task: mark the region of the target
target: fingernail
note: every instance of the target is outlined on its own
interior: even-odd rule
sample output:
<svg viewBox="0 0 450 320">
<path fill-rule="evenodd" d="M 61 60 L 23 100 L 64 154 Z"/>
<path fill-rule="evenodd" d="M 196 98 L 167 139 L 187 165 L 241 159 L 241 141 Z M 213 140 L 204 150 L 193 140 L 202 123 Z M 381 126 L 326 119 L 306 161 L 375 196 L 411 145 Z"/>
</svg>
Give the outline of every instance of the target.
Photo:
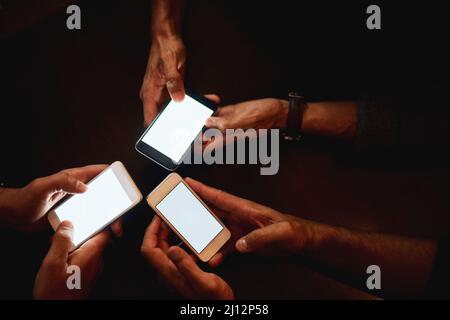
<svg viewBox="0 0 450 320">
<path fill-rule="evenodd" d="M 76 187 L 77 189 L 78 190 L 82 192 L 85 192 L 87 189 L 87 185 L 80 181 L 77 181 Z"/>
<path fill-rule="evenodd" d="M 236 245 L 238 250 L 241 251 L 246 251 L 248 247 L 246 239 L 241 239 L 237 241 Z"/>
<path fill-rule="evenodd" d="M 170 251 L 168 254 L 169 258 L 174 262 L 178 261 L 180 257 L 180 255 L 178 251 Z"/>
<path fill-rule="evenodd" d="M 184 96 L 182 92 L 177 91 L 177 92 L 172 93 L 172 96 L 173 100 L 177 101 L 178 102 L 182 102 L 184 100 Z"/>
</svg>

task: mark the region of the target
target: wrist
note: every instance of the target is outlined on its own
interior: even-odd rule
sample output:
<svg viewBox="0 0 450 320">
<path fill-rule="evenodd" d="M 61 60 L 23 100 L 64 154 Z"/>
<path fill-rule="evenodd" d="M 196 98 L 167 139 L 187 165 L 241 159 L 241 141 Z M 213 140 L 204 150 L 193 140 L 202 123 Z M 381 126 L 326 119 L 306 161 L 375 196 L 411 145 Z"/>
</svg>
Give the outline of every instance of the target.
<svg viewBox="0 0 450 320">
<path fill-rule="evenodd" d="M 351 101 L 336 102 L 332 101 L 330 102 L 321 102 L 309 103 L 305 106 L 301 127 L 303 132 L 310 134 L 348 138 L 352 138 L 356 135 L 357 119 L 356 104 Z"/>
<path fill-rule="evenodd" d="M 279 106 L 279 111 L 277 114 L 277 119 L 275 122 L 275 128 L 282 129 L 284 129 L 285 128 L 287 124 L 287 120 L 289 111 L 289 101 L 285 100 L 278 100 Z"/>
<path fill-rule="evenodd" d="M 176 31 L 176 29 L 172 26 L 168 25 L 170 26 L 166 26 L 162 27 L 160 26 L 152 28 L 152 34 L 151 32 L 152 39 L 163 39 L 175 37 L 180 37 L 180 33 Z"/>
<path fill-rule="evenodd" d="M 311 134 L 316 133 L 316 132 L 320 126 L 320 107 L 321 109 L 320 103 L 307 103 L 303 111 L 303 114 L 302 123 L 298 125 L 300 125 L 302 132 L 308 133 Z"/>
<path fill-rule="evenodd" d="M 297 222 L 302 226 L 302 231 L 304 239 L 305 239 L 300 251 L 301 254 L 308 256 L 313 256 L 317 254 L 326 244 L 337 240 L 337 230 L 330 226 L 316 222 L 299 218 L 297 218 Z"/>
</svg>

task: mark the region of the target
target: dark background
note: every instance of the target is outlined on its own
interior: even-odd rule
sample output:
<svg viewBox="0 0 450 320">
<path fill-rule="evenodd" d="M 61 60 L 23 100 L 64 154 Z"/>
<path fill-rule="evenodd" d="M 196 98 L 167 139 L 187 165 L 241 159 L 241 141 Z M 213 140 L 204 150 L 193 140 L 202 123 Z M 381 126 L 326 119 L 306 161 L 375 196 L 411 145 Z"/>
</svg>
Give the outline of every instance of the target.
<svg viewBox="0 0 450 320">
<path fill-rule="evenodd" d="M 150 46 L 150 1 L 78 1 L 82 11 L 82 31 L 66 30 L 65 4 L 53 9 L 39 19 L 32 17 L 33 6 L 10 4 L 2 14 L 2 26 L 8 31 L 0 43 L 0 180 L 8 186 L 22 186 L 34 179 L 71 167 L 122 160 L 143 193 L 148 194 L 168 173 L 134 151 L 134 144 L 143 129 L 142 105 L 138 97 Z M 445 11 L 442 3 L 378 2 L 382 9 L 382 30 L 367 31 L 365 8 L 373 3 L 332 1 L 213 1 L 195 0 L 186 9 L 184 39 L 188 54 L 186 83 L 200 93 L 218 93 L 225 104 L 256 98 L 283 97 L 292 89 L 299 89 L 312 100 L 361 97 L 368 92 L 414 92 L 448 77 Z M 438 237 L 448 232 L 450 225 L 449 205 L 448 162 L 428 156 L 419 150 L 408 158 L 393 159 L 390 154 L 362 154 L 346 144 L 310 137 L 299 143 L 281 143 L 280 170 L 277 176 L 260 176 L 258 166 L 200 166 L 180 168 L 180 173 L 279 210 L 322 222 L 366 230 L 424 237 Z M 326 298 L 371 298 L 363 292 L 348 285 L 364 286 L 307 262 L 293 259 L 275 260 L 233 256 L 218 271 L 242 298 Z M 153 272 L 140 257 L 139 250 L 144 230 L 154 213 L 144 202 L 126 215 L 124 239 L 112 245 L 106 254 L 104 274 L 94 293 L 93 298 L 162 298 L 171 297 L 156 282 Z M 52 231 L 26 234 L 3 230 L 0 236 L 0 298 L 30 298 L 34 277 L 47 250 Z M 5 28 L 17 17 L 29 17 L 25 27 Z M 449 104 L 442 100 L 442 108 Z"/>
</svg>

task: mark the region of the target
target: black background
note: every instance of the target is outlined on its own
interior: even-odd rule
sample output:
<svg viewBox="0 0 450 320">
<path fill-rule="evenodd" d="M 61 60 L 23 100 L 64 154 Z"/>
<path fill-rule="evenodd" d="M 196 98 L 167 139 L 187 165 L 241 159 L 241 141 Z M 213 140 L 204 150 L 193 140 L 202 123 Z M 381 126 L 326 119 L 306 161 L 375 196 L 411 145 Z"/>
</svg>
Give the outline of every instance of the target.
<svg viewBox="0 0 450 320">
<path fill-rule="evenodd" d="M 261 97 L 283 97 L 292 89 L 300 89 L 310 100 L 356 98 L 368 93 L 405 92 L 410 94 L 436 86 L 445 92 L 448 74 L 448 22 L 444 2 L 422 2 L 396 1 L 378 2 L 382 10 L 382 30 L 369 31 L 366 27 L 366 8 L 371 2 L 351 1 L 192 1 L 186 10 L 184 39 L 188 54 L 186 83 L 200 93 L 218 93 L 225 104 Z M 70 167 L 122 160 L 145 195 L 153 189 L 168 173 L 134 151 L 134 144 L 143 130 L 142 105 L 138 97 L 150 46 L 150 1 L 78 1 L 82 11 L 82 31 L 69 31 L 66 27 L 66 14 L 63 10 L 31 27 L 0 42 L 0 179 L 8 186 L 22 186 L 34 179 Z M 315 220 L 362 229 L 410 235 L 437 237 L 448 232 L 450 224 L 448 212 L 448 168 L 437 161 L 410 168 L 410 161 L 397 163 L 394 167 L 384 162 L 356 160 L 345 146 L 318 139 L 300 145 L 282 144 L 280 175 L 273 177 L 260 177 L 258 167 L 183 167 L 180 172 L 244 197 Z M 364 294 L 334 280 L 338 275 L 317 273 L 297 261 L 272 261 L 237 256 L 218 271 L 230 282 L 240 298 L 366 298 Z M 156 282 L 153 272 L 140 257 L 139 248 L 144 229 L 154 213 L 143 203 L 126 216 L 124 239 L 114 244 L 106 253 L 104 274 L 94 294 L 93 298 L 160 298 L 171 297 Z M 3 230 L 0 236 L 1 264 L 0 269 L 0 298 L 30 298 L 33 279 L 46 252 L 51 231 L 26 234 Z M 447 108 L 448 99 L 438 107 Z"/>
</svg>

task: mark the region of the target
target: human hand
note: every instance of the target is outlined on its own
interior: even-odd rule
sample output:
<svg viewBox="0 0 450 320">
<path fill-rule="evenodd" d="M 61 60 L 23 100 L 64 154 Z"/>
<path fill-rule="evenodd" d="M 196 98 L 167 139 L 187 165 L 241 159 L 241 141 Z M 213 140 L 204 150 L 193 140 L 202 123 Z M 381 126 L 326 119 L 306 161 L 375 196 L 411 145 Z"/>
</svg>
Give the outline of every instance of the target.
<svg viewBox="0 0 450 320">
<path fill-rule="evenodd" d="M 196 263 L 195 259 L 178 246 L 170 246 L 167 239 L 170 231 L 163 223 L 161 219 L 156 214 L 151 223 L 147 228 L 141 248 L 141 253 L 156 270 L 164 284 L 171 290 L 188 299 L 233 299 L 234 295 L 232 290 L 228 284 L 220 277 L 212 273 L 204 272 Z"/>
<path fill-rule="evenodd" d="M 92 165 L 89 166 L 64 170 L 60 172 L 47 177 L 38 178 L 33 181 L 23 188 L 13 189 L 3 189 L 0 194 L 2 206 L 6 209 L 2 211 L 0 219 L 7 225 L 17 227 L 31 224 L 42 218 L 49 209 L 67 194 L 82 193 L 88 189 L 85 183 L 91 180 L 107 167 L 106 165 Z"/>
<path fill-rule="evenodd" d="M 290 215 L 284 214 L 270 208 L 205 185 L 191 178 L 187 178 L 186 181 L 189 185 L 208 205 L 231 231 L 232 237 L 230 241 L 225 245 L 223 249 L 212 258 L 209 263 L 213 267 L 219 265 L 226 256 L 236 250 L 242 253 L 254 253 L 269 256 L 284 256 L 298 254 L 312 241 L 315 224 L 311 222 Z"/>
<path fill-rule="evenodd" d="M 184 82 L 184 76 L 186 56 L 184 45 L 180 36 L 176 35 L 156 36 L 153 39 L 146 71 L 140 93 L 141 100 L 143 101 L 145 126 L 149 125 L 157 115 L 162 104 L 170 97 L 175 101 L 182 101 L 185 95 Z"/>
<path fill-rule="evenodd" d="M 224 134 L 226 129 L 249 129 L 251 128 L 256 130 L 261 129 L 284 128 L 286 125 L 288 110 L 288 101 L 270 98 L 266 99 L 262 99 L 244 102 L 218 108 L 215 115 L 206 120 L 206 128 L 215 128 L 221 130 Z"/>
<path fill-rule="evenodd" d="M 91 291 L 103 269 L 103 261 L 102 257 L 104 249 L 110 243 L 111 237 L 108 230 L 101 232 L 85 243 L 79 248 L 71 253 L 69 252 L 73 247 L 72 239 L 73 237 L 73 227 L 70 222 L 64 221 L 59 226 L 52 240 L 51 246 L 47 255 L 44 259 L 35 280 L 33 294 L 34 299 L 55 299 L 59 300 L 74 299 L 83 299 L 87 297 Z M 68 284 L 68 279 L 72 274 L 68 270 L 69 266 L 75 266 L 79 268 L 80 272 L 80 289 L 69 289 Z M 122 234 L 122 227 L 121 220 L 117 220 L 111 227 L 112 232 L 119 238 Z"/>
</svg>

